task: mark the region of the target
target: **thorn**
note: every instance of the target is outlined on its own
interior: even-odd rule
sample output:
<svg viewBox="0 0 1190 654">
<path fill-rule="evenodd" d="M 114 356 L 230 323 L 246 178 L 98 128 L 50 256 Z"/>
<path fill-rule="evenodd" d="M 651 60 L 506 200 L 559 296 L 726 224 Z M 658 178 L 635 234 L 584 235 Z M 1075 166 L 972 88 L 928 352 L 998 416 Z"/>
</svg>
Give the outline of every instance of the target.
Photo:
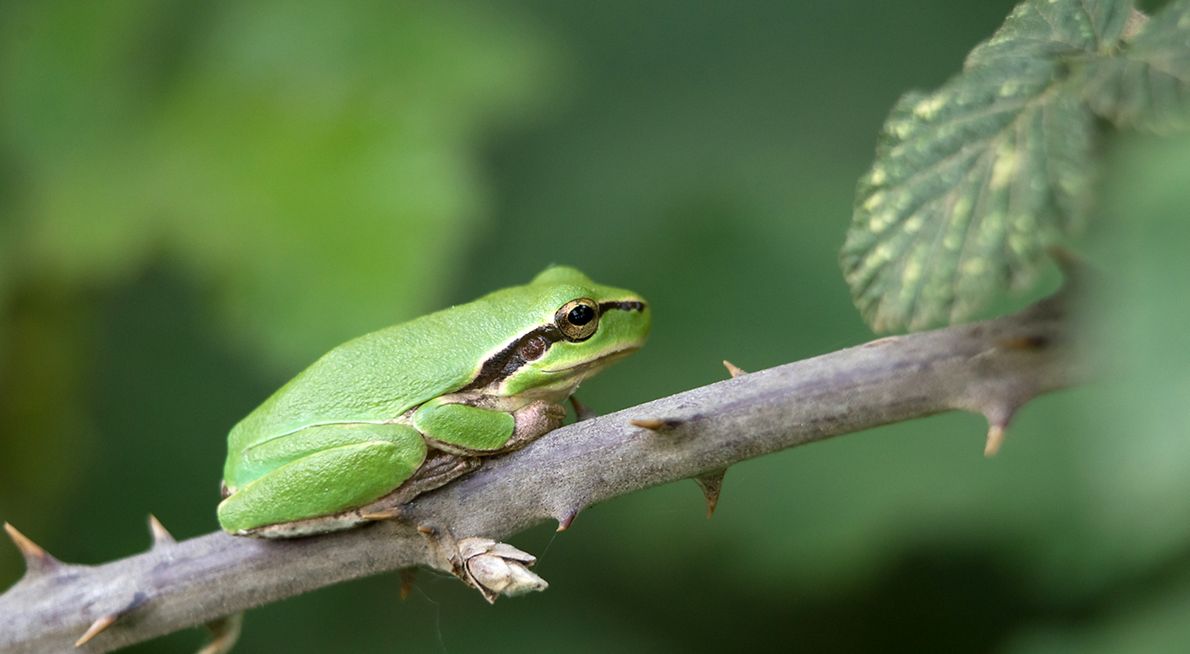
<svg viewBox="0 0 1190 654">
<path fill-rule="evenodd" d="M 986 438 L 984 453 L 985 457 L 990 458 L 996 455 L 1005 441 L 1007 428 L 1013 417 L 1016 407 L 1009 405 L 1002 405 L 986 409 L 984 413 L 989 425 Z"/>
<path fill-rule="evenodd" d="M 700 488 L 704 496 L 706 502 L 707 510 L 706 514 L 708 519 L 712 518 L 717 505 L 722 487 L 724 477 L 726 472 L 726 468 L 717 470 L 695 477 L 694 480 Z"/>
<path fill-rule="evenodd" d="M 895 342 L 901 337 L 895 336 L 887 336 L 865 343 L 859 347 L 866 348 L 878 347 Z"/>
<path fill-rule="evenodd" d="M 731 362 L 727 360 L 723 360 L 722 363 L 732 378 L 737 378 L 748 373 Z"/>
<path fill-rule="evenodd" d="M 75 641 L 74 646 L 77 648 L 81 647 L 92 640 L 96 636 L 108 628 L 120 618 L 120 613 L 112 613 L 100 617 L 92 623 L 80 638 Z"/>
<path fill-rule="evenodd" d="M 575 395 L 570 395 L 569 400 L 575 412 L 577 421 L 584 421 L 599 416 L 596 412 L 578 400 Z"/>
<path fill-rule="evenodd" d="M 372 512 L 361 513 L 360 517 L 366 520 L 373 521 L 382 521 L 394 519 L 400 517 L 401 513 L 399 506 Z"/>
<path fill-rule="evenodd" d="M 400 583 L 400 587 L 399 594 L 402 601 L 407 600 L 413 591 L 416 580 L 416 568 L 404 568 L 399 571 Z"/>
<path fill-rule="evenodd" d="M 95 620 L 74 644 L 75 648 L 81 647 L 89 642 L 102 632 L 109 628 L 121 618 L 142 605 L 148 600 L 148 596 L 142 592 L 136 592 L 129 603 L 122 608 L 114 612 L 106 614 Z"/>
<path fill-rule="evenodd" d="M 172 535 L 153 514 L 149 514 L 148 519 L 149 528 L 153 541 L 153 548 L 175 544 L 176 540 Z"/>
<path fill-rule="evenodd" d="M 5 521 L 4 528 L 25 560 L 27 570 L 27 574 L 38 575 L 47 573 L 62 565 L 59 561 L 9 523 Z"/>
<path fill-rule="evenodd" d="M 682 420 L 670 419 L 633 419 L 628 422 L 635 426 L 657 432 L 669 431 L 682 424 Z"/>
<path fill-rule="evenodd" d="M 993 424 L 989 426 L 984 452 L 985 457 L 991 458 L 997 454 L 1001 447 L 1005 439 L 1006 435 L 1005 427 L 997 424 Z"/>
<path fill-rule="evenodd" d="M 243 613 L 236 613 L 207 623 L 204 625 L 212 635 L 212 640 L 195 654 L 225 654 L 230 651 L 238 640 L 242 629 Z"/>
<path fill-rule="evenodd" d="M 556 529 L 556 534 L 568 530 L 579 513 L 579 510 L 575 509 L 569 511 L 564 515 L 562 517 L 556 518 L 558 522 L 558 526 Z"/>
</svg>

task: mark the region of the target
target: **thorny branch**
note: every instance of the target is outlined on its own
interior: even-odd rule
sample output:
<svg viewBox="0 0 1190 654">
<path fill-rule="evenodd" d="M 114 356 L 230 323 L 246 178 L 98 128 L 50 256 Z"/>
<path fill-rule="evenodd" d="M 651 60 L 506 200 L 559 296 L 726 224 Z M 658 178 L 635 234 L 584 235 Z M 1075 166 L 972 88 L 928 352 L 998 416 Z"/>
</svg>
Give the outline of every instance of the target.
<svg viewBox="0 0 1190 654">
<path fill-rule="evenodd" d="M 565 528 L 582 508 L 613 497 L 684 478 L 696 478 L 713 502 L 723 470 L 741 460 L 855 431 L 950 410 L 976 411 L 989 418 L 988 453 L 994 453 L 1015 410 L 1036 395 L 1076 383 L 1084 376 L 1073 355 L 1062 298 L 1056 297 L 1004 318 L 877 341 L 751 374 L 732 369 L 733 378 L 559 429 L 520 451 L 485 463 L 479 470 L 409 504 L 409 519 L 324 536 L 287 541 L 263 541 L 215 533 L 176 543 L 162 530 L 155 530 L 155 546 L 145 553 L 98 566 L 62 564 L 12 530 L 30 566 L 24 578 L 0 597 L 0 652 L 68 652 L 89 627 L 108 616 L 121 617 L 78 650 L 107 651 L 352 578 L 435 562 L 434 543 L 414 527 L 429 527 L 461 538 L 471 536 L 501 539 L 550 518 Z"/>
</svg>

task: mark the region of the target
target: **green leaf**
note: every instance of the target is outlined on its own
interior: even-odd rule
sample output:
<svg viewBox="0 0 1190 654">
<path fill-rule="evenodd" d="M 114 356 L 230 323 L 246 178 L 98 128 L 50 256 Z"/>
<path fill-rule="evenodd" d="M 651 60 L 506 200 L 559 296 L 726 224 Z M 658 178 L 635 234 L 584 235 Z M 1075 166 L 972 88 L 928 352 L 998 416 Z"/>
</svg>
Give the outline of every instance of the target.
<svg viewBox="0 0 1190 654">
<path fill-rule="evenodd" d="M 1190 127 L 1190 0 L 1177 0 L 1167 5 L 1146 22 L 1135 20 L 1140 30 L 1122 46 L 1119 56 L 1097 58 L 1090 61 L 1082 71 L 1085 97 L 1094 111 L 1119 126 L 1164 133 Z"/>
<path fill-rule="evenodd" d="M 859 182 L 853 219 L 840 259 L 855 302 L 874 330 L 918 329 L 939 323 L 967 319 L 1007 287 L 1028 285 L 1038 272 L 1045 248 L 1080 230 L 1085 220 L 1087 191 L 1092 179 L 1093 115 L 1078 96 L 1065 88 L 1069 59 L 1112 51 L 1123 31 L 1132 4 L 1122 1 L 1032 1 L 1019 4 L 994 36 L 971 51 L 963 72 L 932 93 L 907 93 L 892 110 L 879 141 L 874 165 Z"/>
</svg>

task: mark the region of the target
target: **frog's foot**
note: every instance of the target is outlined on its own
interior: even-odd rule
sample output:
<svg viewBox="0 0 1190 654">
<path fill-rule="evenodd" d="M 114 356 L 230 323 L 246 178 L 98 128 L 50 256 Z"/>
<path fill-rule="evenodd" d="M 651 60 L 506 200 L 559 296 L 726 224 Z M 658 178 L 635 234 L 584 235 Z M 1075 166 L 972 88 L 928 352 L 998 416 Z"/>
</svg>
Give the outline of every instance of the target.
<svg viewBox="0 0 1190 654">
<path fill-rule="evenodd" d="M 423 465 L 407 480 L 391 493 L 371 503 L 353 511 L 363 521 L 376 521 L 401 518 L 401 507 L 415 497 L 440 487 L 459 477 L 471 472 L 481 465 L 481 460 L 475 457 L 461 456 L 431 449 Z"/>
<path fill-rule="evenodd" d="M 440 487 L 480 466 L 480 459 L 430 450 L 424 463 L 416 472 L 393 491 L 361 507 L 327 515 L 269 525 L 239 532 L 243 535 L 268 538 L 286 538 L 307 536 L 348 529 L 365 523 L 402 518 L 402 506 L 419 495 Z"/>
<path fill-rule="evenodd" d="M 501 595 L 512 597 L 548 588 L 548 583 L 529 569 L 536 561 L 535 557 L 512 546 L 485 538 L 471 537 L 455 540 L 449 531 L 422 526 L 417 529 L 429 540 L 435 561 L 434 567 L 452 574 L 469 586 L 478 590 L 488 603 L 493 603 Z"/>
</svg>

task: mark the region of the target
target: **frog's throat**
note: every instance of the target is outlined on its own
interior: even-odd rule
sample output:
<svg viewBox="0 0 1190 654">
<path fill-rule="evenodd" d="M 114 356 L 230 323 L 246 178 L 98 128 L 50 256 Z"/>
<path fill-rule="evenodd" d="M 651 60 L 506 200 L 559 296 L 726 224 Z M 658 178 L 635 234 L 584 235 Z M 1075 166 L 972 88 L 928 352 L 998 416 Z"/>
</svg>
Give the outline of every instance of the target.
<svg viewBox="0 0 1190 654">
<path fill-rule="evenodd" d="M 552 375 L 579 375 L 585 377 L 617 360 L 621 359 L 638 350 L 641 346 L 630 346 L 606 353 L 596 358 L 581 362 L 574 365 L 555 369 L 544 369 L 540 371 Z"/>
</svg>

